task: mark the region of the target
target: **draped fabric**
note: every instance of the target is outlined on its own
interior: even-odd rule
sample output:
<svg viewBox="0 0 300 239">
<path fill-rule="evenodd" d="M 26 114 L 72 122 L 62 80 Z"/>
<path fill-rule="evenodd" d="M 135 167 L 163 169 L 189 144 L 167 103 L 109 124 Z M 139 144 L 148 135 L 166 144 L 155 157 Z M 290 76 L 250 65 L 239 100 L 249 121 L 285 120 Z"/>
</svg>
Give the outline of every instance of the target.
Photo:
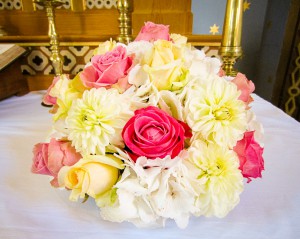
<svg viewBox="0 0 300 239">
<path fill-rule="evenodd" d="M 50 179 L 46 176 L 31 174 L 32 152 L 33 145 L 44 140 L 51 127 L 51 116 L 48 112 L 49 108 L 45 108 L 40 104 L 44 91 L 30 93 L 21 97 L 12 97 L 0 102 L 0 228 L 0 238 L 42 238 L 46 239 L 59 238 L 67 239 L 72 238 L 112 238 L 182 238 L 228 238 L 232 239 L 249 238 L 300 238 L 300 194 L 299 179 L 300 157 L 300 123 L 296 121 L 277 108 L 256 95 L 254 97 L 253 109 L 259 121 L 263 124 L 265 131 L 265 149 L 264 153 L 265 167 L 263 178 L 254 180 L 245 186 L 239 205 L 223 219 L 199 217 L 192 217 L 188 226 L 185 230 L 178 229 L 174 222 L 169 221 L 164 229 L 138 229 L 128 223 L 112 223 L 101 219 L 97 208 L 92 199 L 83 204 L 79 202 L 75 203 L 68 200 L 69 192 L 52 188 L 50 184 Z"/>
</svg>

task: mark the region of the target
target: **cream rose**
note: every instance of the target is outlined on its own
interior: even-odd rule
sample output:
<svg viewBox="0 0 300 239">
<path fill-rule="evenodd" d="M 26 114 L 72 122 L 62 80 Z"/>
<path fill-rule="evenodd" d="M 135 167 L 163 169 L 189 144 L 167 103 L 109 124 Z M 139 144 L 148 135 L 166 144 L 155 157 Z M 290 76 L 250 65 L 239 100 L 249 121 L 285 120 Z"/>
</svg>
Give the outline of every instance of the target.
<svg viewBox="0 0 300 239">
<path fill-rule="evenodd" d="M 71 167 L 63 167 L 60 171 L 58 176 L 59 184 L 73 191 L 70 196 L 70 201 L 77 201 L 78 197 L 83 198 L 87 195 L 96 198 L 100 196 L 106 192 L 110 190 L 117 181 L 119 176 L 119 169 L 123 169 L 123 164 L 121 160 L 111 155 L 89 155 L 84 157 Z"/>
<path fill-rule="evenodd" d="M 186 77 L 188 70 L 183 67 L 181 52 L 180 48 L 177 47 L 171 42 L 163 40 L 159 40 L 154 43 L 153 54 L 151 59 L 151 63 L 148 65 L 144 65 L 143 69 L 149 76 L 150 80 L 153 84 L 158 90 L 169 90 L 174 91 L 179 90 L 186 85 Z"/>
<path fill-rule="evenodd" d="M 94 55 L 101 55 L 113 50 L 117 45 L 117 42 L 111 39 L 110 40 L 100 43 L 98 47 L 93 51 Z"/>
</svg>

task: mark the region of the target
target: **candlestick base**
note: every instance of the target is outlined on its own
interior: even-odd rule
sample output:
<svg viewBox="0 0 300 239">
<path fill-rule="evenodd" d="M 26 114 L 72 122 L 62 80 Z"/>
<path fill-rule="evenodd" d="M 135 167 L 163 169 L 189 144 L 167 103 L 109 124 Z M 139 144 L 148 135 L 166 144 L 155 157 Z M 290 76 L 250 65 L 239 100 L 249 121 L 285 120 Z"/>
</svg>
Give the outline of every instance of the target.
<svg viewBox="0 0 300 239">
<path fill-rule="evenodd" d="M 223 66 L 222 67 L 226 74 L 226 75 L 231 76 L 236 76 L 237 72 L 238 71 L 234 69 L 234 65 L 238 59 L 242 56 L 242 48 L 240 47 L 233 47 L 221 46 L 219 50 L 219 53 L 222 58 L 223 62 Z"/>
<path fill-rule="evenodd" d="M 222 41 L 221 46 L 219 50 L 219 54 L 222 58 L 224 63 L 223 68 L 227 75 L 231 76 L 235 76 L 238 72 L 234 69 L 234 65 L 237 59 L 241 57 L 242 53 L 241 42 L 242 29 L 243 15 L 243 8 L 244 0 L 227 0 L 226 9 L 224 20 L 223 29 Z"/>
</svg>

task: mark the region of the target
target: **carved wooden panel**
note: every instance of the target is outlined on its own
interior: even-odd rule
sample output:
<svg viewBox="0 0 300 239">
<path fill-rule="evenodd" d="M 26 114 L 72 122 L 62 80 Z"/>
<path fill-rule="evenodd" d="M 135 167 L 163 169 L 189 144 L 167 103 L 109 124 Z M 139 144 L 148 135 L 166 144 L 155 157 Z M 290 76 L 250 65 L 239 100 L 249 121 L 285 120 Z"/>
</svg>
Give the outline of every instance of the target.
<svg viewBox="0 0 300 239">
<path fill-rule="evenodd" d="M 118 12 L 116 8 L 116 0 L 64 0 L 65 4 L 55 10 L 56 19 L 55 19 L 57 31 L 61 37 L 72 35 L 98 36 L 101 35 L 114 35 L 118 34 Z M 48 21 L 44 7 L 34 3 L 32 0 L 0 0 L 0 24 L 9 36 L 19 37 L 22 41 L 22 37 L 31 36 L 33 43 L 37 36 L 47 36 L 48 32 Z"/>
<path fill-rule="evenodd" d="M 168 25 L 170 26 L 170 31 L 186 35 L 192 34 L 193 16 L 191 10 L 191 0 L 138 0 L 134 0 L 134 11 L 132 16 L 133 20 L 133 33 L 136 34 L 144 23 L 144 22 L 148 21 L 152 21 L 158 23 Z"/>
<path fill-rule="evenodd" d="M 118 18 L 119 14 L 117 10 L 117 0 L 65 0 L 65 4 L 55 10 L 56 20 L 56 25 L 57 31 L 61 38 L 71 35 L 76 36 L 81 36 L 92 37 L 104 35 L 108 35 L 115 36 L 119 34 Z M 134 7 L 132 17 L 133 34 L 136 34 L 145 21 L 152 21 L 159 23 L 170 25 L 171 31 L 183 34 L 192 34 L 192 23 L 191 0 L 133 0 Z M 0 0 L 0 25 L 9 35 L 21 38 L 27 36 L 31 36 L 33 41 L 38 36 L 45 36 L 48 32 L 48 21 L 43 7 L 35 3 L 31 0 Z"/>
</svg>

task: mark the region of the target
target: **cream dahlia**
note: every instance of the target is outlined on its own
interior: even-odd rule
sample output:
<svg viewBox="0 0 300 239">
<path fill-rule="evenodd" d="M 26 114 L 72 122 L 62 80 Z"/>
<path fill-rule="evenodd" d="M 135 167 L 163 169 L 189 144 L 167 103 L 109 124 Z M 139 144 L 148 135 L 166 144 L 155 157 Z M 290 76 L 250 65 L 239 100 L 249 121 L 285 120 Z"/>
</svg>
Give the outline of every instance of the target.
<svg viewBox="0 0 300 239">
<path fill-rule="evenodd" d="M 224 79 L 214 75 L 209 81 L 205 81 L 205 85 L 198 81 L 197 84 L 187 92 L 187 96 L 185 108 L 185 113 L 186 121 L 191 128 L 195 133 L 197 135 L 209 142 L 225 146 L 233 147 L 237 141 L 241 139 L 247 127 L 246 110 L 244 102 L 238 99 L 240 94 L 236 86 L 232 83 Z"/>
<path fill-rule="evenodd" d="M 192 175 L 196 176 L 195 190 L 198 191 L 198 195 L 195 201 L 195 205 L 198 209 L 197 216 L 201 215 L 223 217 L 238 204 L 240 194 L 243 190 L 243 177 L 241 172 L 239 169 L 239 160 L 237 156 L 233 151 L 215 144 L 205 144 L 204 142 L 197 140 L 193 144 L 189 151 L 189 161 L 195 166 Z"/>
<path fill-rule="evenodd" d="M 82 99 L 77 99 L 72 105 L 69 111 L 68 116 L 66 119 L 67 126 L 70 131 L 68 139 L 71 140 L 77 151 L 83 152 L 85 154 L 105 154 L 105 148 L 111 143 L 119 144 L 121 140 L 120 132 L 125 124 L 128 116 L 126 114 L 126 99 L 120 95 L 117 90 L 113 89 L 106 90 L 105 88 L 100 88 L 98 89 L 94 88 L 84 92 Z"/>
</svg>

